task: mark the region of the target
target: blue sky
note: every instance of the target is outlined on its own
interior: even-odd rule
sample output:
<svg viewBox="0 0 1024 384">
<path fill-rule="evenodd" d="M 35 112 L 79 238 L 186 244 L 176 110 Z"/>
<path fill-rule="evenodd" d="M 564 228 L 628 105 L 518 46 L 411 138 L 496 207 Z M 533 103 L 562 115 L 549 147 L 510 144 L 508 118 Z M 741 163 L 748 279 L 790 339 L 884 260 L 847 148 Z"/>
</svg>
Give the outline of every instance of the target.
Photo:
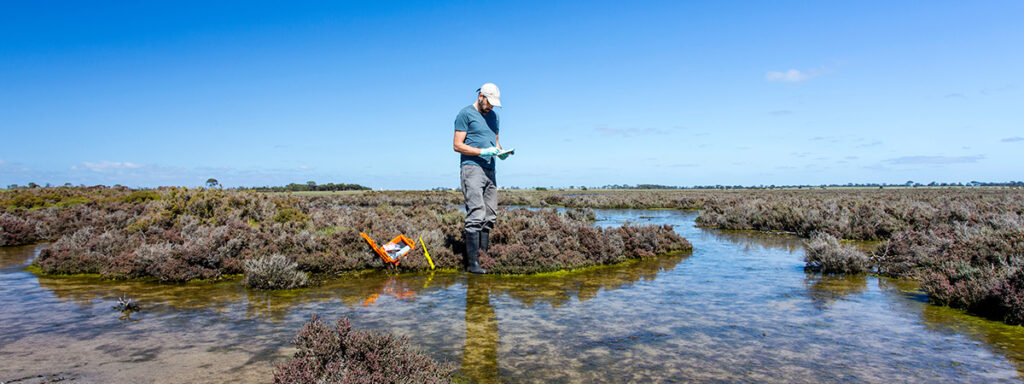
<svg viewBox="0 0 1024 384">
<path fill-rule="evenodd" d="M 31 2 L 0 3 L 0 184 L 120 184 L 132 186 L 199 185 L 212 176 L 227 186 L 279 185 L 304 181 L 357 183 L 380 189 L 416 189 L 458 186 L 458 155 L 452 151 L 453 120 L 459 109 L 471 103 L 480 84 L 494 81 L 502 90 L 502 144 L 517 149 L 517 155 L 498 164 L 498 185 L 520 187 L 654 183 L 672 185 L 948 182 L 1024 180 L 1024 28 L 1019 27 L 1024 1 L 528 2 L 306 2 L 297 5 L 267 2 Z"/>
</svg>

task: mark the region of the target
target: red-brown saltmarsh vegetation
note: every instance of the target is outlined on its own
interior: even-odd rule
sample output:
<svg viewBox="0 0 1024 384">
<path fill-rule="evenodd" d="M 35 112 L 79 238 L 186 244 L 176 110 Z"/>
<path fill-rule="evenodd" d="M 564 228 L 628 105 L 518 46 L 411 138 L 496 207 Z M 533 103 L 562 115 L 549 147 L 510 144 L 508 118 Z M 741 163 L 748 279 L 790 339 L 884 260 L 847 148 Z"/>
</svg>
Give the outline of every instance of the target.
<svg viewBox="0 0 1024 384">
<path fill-rule="evenodd" d="M 110 278 L 154 277 L 162 281 L 188 281 L 245 273 L 248 260 L 249 274 L 276 277 L 247 279 L 250 286 L 262 288 L 301 286 L 301 273 L 334 274 L 353 270 L 391 268 L 371 252 L 358 233 L 365 232 L 375 239 L 387 239 L 401 232 L 424 242 L 439 268 L 460 268 L 461 232 L 464 215 L 449 203 L 451 193 L 424 192 L 417 202 L 417 194 L 408 192 L 300 196 L 200 189 L 169 188 L 145 191 L 100 188 L 94 195 L 68 188 L 67 196 L 88 201 L 58 208 L 62 200 L 23 197 L 19 194 L 49 196 L 45 189 L 27 189 L 5 192 L 3 201 L 31 201 L 34 208 L 21 207 L 3 211 L 3 218 L 16 224 L 2 228 L 5 238 L 24 238 L 27 228 L 35 228 L 33 237 L 57 241 L 42 252 L 33 264 L 46 274 L 94 273 Z M 496 272 L 524 274 L 607 264 L 692 248 L 668 226 L 629 226 L 607 229 L 593 228 L 587 218 L 592 212 L 572 210 L 562 213 L 550 209 L 538 211 L 519 209 L 501 213 L 490 251 L 481 260 Z M 415 270 L 428 268 L 420 243 L 415 251 L 404 259 L 398 269 Z M 278 263 L 265 262 L 272 254 L 286 258 Z"/>
</svg>

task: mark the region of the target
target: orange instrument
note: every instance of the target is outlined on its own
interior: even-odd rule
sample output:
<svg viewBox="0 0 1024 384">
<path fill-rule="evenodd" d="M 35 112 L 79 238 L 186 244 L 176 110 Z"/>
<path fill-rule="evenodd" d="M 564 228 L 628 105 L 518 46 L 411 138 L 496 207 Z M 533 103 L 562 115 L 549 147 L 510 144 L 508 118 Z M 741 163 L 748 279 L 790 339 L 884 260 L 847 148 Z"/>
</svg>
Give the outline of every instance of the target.
<svg viewBox="0 0 1024 384">
<path fill-rule="evenodd" d="M 397 266 L 401 258 L 408 254 L 411 250 L 415 249 L 415 242 L 403 235 L 399 235 L 380 248 L 366 233 L 359 233 L 369 244 L 378 255 L 387 263 Z"/>
</svg>

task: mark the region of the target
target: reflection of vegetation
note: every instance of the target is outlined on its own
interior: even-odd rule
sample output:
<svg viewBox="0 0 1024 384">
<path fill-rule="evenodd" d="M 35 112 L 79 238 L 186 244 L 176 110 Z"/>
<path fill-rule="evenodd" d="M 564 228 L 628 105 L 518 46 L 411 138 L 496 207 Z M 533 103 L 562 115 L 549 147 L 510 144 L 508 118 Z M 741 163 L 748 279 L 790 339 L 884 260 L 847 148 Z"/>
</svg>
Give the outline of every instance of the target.
<svg viewBox="0 0 1024 384">
<path fill-rule="evenodd" d="M 447 288 L 458 283 L 464 283 L 467 276 L 459 273 L 441 271 L 432 273 L 403 273 L 365 272 L 332 279 L 319 286 L 287 291 L 249 291 L 232 279 L 212 283 L 165 284 L 154 281 L 128 280 L 110 280 L 95 276 L 38 276 L 40 287 L 50 291 L 61 300 L 70 300 L 88 308 L 96 298 L 115 298 L 129 291 L 135 299 L 147 303 L 147 311 L 159 311 L 164 307 L 225 311 L 234 304 L 245 302 L 250 316 L 283 320 L 291 308 L 305 304 L 338 300 L 350 306 L 372 305 L 381 296 L 390 296 L 404 300 L 415 300 L 417 295 L 434 290 Z M 474 285 L 490 292 L 505 294 L 529 305 L 541 302 L 559 306 L 575 297 L 582 301 L 594 296 L 602 289 L 611 290 L 642 280 L 654 279 L 659 272 L 671 269 L 690 253 L 676 253 L 654 258 L 627 262 L 620 265 L 595 267 L 578 271 L 528 276 L 489 276 L 475 280 Z"/>
<path fill-rule="evenodd" d="M 912 307 L 910 312 L 919 313 L 925 326 L 938 331 L 960 334 L 981 342 L 982 345 L 997 354 L 1007 357 L 1009 361 L 1017 367 L 1018 377 L 1024 377 L 1024 331 L 1020 326 L 1010 325 L 967 314 L 960 310 L 942 306 L 929 305 L 925 303 L 927 299 L 919 288 L 918 284 L 908 280 L 878 278 L 878 284 L 881 289 L 889 291 L 897 291 L 907 300 L 898 300 L 897 302 Z"/>
<path fill-rule="evenodd" d="M 528 305 L 539 303 L 547 303 L 557 307 L 571 300 L 573 296 L 582 301 L 595 297 L 600 290 L 612 290 L 624 287 L 641 280 L 653 280 L 659 272 L 672 270 L 680 261 L 689 256 L 690 252 L 680 252 L 649 259 L 629 261 L 620 265 L 595 267 L 579 271 L 554 273 L 531 276 L 491 276 L 480 280 L 476 283 L 494 293 L 505 294 Z"/>
<path fill-rule="evenodd" d="M 0 247 L 0 269 L 17 268 L 21 267 L 29 263 L 36 253 L 44 247 L 43 245 L 27 245 L 29 246 Z"/>
<path fill-rule="evenodd" d="M 867 275 L 863 274 L 849 275 L 824 275 L 813 273 L 807 273 L 805 277 L 805 284 L 807 287 L 807 293 L 813 304 L 819 309 L 826 309 L 837 300 L 841 300 L 847 296 L 865 291 L 867 287 Z"/>
<path fill-rule="evenodd" d="M 223 311 L 231 304 L 241 301 L 245 296 L 245 288 L 233 281 L 226 281 L 209 284 L 162 284 L 151 281 L 114 281 L 94 276 L 73 276 L 61 277 L 39 276 L 38 280 L 40 287 L 53 293 L 57 298 L 74 302 L 84 307 L 92 306 L 95 299 L 102 298 L 114 299 L 129 291 L 137 301 L 145 302 L 148 312 L 160 306 L 168 306 L 184 309 L 209 309 Z"/>
<path fill-rule="evenodd" d="M 802 240 L 794 236 L 745 230 L 707 230 L 702 232 L 702 235 L 708 235 L 718 240 L 725 241 L 739 245 L 745 250 L 758 249 L 777 249 L 784 250 L 791 253 L 801 249 L 803 245 Z"/>
</svg>

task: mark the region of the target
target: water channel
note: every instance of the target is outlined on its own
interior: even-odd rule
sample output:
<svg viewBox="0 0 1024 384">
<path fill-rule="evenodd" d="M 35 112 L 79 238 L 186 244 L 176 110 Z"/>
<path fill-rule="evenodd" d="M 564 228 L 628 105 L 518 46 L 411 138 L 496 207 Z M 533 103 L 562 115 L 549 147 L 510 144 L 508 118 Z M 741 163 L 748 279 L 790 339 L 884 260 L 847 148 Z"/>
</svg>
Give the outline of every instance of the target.
<svg viewBox="0 0 1024 384">
<path fill-rule="evenodd" d="M 618 226 L 624 222 L 670 224 L 694 244 L 694 252 L 586 270 L 527 277 L 477 276 L 446 272 L 393 275 L 378 272 L 354 275 L 312 288 L 271 293 L 245 290 L 238 281 L 186 284 L 110 281 L 87 277 L 40 277 L 24 269 L 43 246 L 0 247 L 0 382 L 40 382 L 64 378 L 82 382 L 271 382 L 274 366 L 294 352 L 289 341 L 312 313 L 331 321 L 348 316 L 356 328 L 383 330 L 403 335 L 434 358 L 457 363 L 461 375 L 474 382 L 823 382 L 846 381 L 889 382 L 1020 382 L 1024 377 L 1024 327 L 1010 326 L 930 304 L 912 283 L 869 276 L 833 277 L 803 272 L 801 239 L 780 235 L 694 228 L 695 212 L 664 210 L 596 210 L 599 226 Z M 112 308 L 123 293 L 134 297 L 143 309 L 126 317 Z"/>
</svg>

